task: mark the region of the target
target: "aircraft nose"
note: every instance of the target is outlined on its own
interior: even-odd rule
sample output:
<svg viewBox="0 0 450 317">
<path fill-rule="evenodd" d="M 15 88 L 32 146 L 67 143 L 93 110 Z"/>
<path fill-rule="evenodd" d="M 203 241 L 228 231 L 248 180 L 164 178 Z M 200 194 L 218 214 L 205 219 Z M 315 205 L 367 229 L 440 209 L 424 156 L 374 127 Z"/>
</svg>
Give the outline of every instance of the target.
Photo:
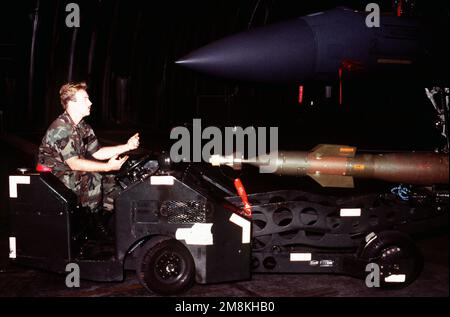
<svg viewBox="0 0 450 317">
<path fill-rule="evenodd" d="M 246 81 L 267 82 L 285 82 L 302 80 L 308 77 L 314 70 L 315 53 L 314 36 L 311 30 L 303 20 L 298 19 L 284 22 L 255 29 L 219 40 L 196 50 L 178 59 L 175 63 L 196 71 L 206 73 L 210 75 Z"/>
</svg>

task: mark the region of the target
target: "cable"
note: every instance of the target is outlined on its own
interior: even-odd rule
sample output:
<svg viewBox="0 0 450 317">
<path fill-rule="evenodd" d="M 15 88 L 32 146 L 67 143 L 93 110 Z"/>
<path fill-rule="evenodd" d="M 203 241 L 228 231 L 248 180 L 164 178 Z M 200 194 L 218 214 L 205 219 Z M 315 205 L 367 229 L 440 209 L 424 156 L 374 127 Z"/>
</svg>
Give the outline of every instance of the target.
<svg viewBox="0 0 450 317">
<path fill-rule="evenodd" d="M 410 199 L 410 195 L 411 193 L 410 189 L 405 186 L 401 184 L 400 185 L 391 189 L 391 193 L 397 196 L 402 200 L 404 201 L 408 201 Z"/>
</svg>

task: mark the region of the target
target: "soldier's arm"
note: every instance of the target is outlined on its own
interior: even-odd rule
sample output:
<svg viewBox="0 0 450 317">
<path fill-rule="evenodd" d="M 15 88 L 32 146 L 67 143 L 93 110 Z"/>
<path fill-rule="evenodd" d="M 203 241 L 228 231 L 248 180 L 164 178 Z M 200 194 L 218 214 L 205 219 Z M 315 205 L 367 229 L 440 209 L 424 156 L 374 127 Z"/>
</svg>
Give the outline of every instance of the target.
<svg viewBox="0 0 450 317">
<path fill-rule="evenodd" d="M 115 156 L 111 157 L 108 162 L 99 162 L 91 160 L 84 159 L 77 157 L 72 157 L 64 161 L 67 163 L 71 170 L 77 171 L 94 172 L 106 172 L 119 170 L 122 165 L 128 158 L 128 155 L 122 158 L 118 158 L 116 154 Z"/>
<path fill-rule="evenodd" d="M 100 160 L 105 160 L 109 159 L 114 156 L 119 155 L 130 150 L 131 150 L 127 144 L 123 144 L 121 145 L 113 146 L 109 146 L 103 147 L 98 150 L 94 153 L 92 155 L 95 159 Z"/>
<path fill-rule="evenodd" d="M 100 160 L 104 160 L 109 159 L 114 156 L 119 155 L 128 151 L 136 149 L 139 145 L 139 133 L 137 133 L 131 137 L 125 144 L 114 146 L 103 147 L 98 150 L 94 153 L 92 155 L 95 159 Z"/>
</svg>

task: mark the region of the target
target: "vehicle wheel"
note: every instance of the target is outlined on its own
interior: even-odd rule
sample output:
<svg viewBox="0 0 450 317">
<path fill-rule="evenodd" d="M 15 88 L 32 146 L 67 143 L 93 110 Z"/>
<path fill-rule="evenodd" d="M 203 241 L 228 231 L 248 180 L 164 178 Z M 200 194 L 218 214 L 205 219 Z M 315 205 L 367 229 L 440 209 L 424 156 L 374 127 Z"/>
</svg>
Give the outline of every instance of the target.
<svg viewBox="0 0 450 317">
<path fill-rule="evenodd" d="M 423 259 L 417 247 L 412 239 L 407 235 L 398 231 L 385 231 L 374 234 L 374 233 L 368 235 L 364 244 L 360 251 L 359 257 L 370 262 L 378 264 L 380 273 L 380 287 L 385 288 L 401 288 L 407 286 L 415 280 L 421 272 L 423 265 Z"/>
<path fill-rule="evenodd" d="M 194 261 L 189 251 L 181 242 L 169 237 L 156 237 L 148 241 L 142 248 L 138 258 L 136 271 L 139 281 L 147 290 L 166 295 L 174 294 L 182 292 L 189 288 L 193 284 L 195 276 L 195 266 Z"/>
</svg>

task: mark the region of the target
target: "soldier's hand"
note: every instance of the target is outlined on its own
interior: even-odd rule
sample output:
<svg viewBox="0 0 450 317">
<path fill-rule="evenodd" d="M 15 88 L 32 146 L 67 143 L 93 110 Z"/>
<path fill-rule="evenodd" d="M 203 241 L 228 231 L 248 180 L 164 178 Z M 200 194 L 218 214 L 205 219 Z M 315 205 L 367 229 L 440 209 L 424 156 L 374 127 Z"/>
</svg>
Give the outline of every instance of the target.
<svg viewBox="0 0 450 317">
<path fill-rule="evenodd" d="M 109 165 L 110 170 L 119 170 L 123 164 L 129 157 L 128 156 L 124 156 L 120 158 L 119 159 L 119 155 L 114 155 L 116 156 L 111 157 L 108 162 L 107 164 Z"/>
<path fill-rule="evenodd" d="M 133 150 L 139 147 L 139 133 L 137 133 L 131 137 L 127 142 L 127 147 L 128 145 L 129 150 Z"/>
</svg>

